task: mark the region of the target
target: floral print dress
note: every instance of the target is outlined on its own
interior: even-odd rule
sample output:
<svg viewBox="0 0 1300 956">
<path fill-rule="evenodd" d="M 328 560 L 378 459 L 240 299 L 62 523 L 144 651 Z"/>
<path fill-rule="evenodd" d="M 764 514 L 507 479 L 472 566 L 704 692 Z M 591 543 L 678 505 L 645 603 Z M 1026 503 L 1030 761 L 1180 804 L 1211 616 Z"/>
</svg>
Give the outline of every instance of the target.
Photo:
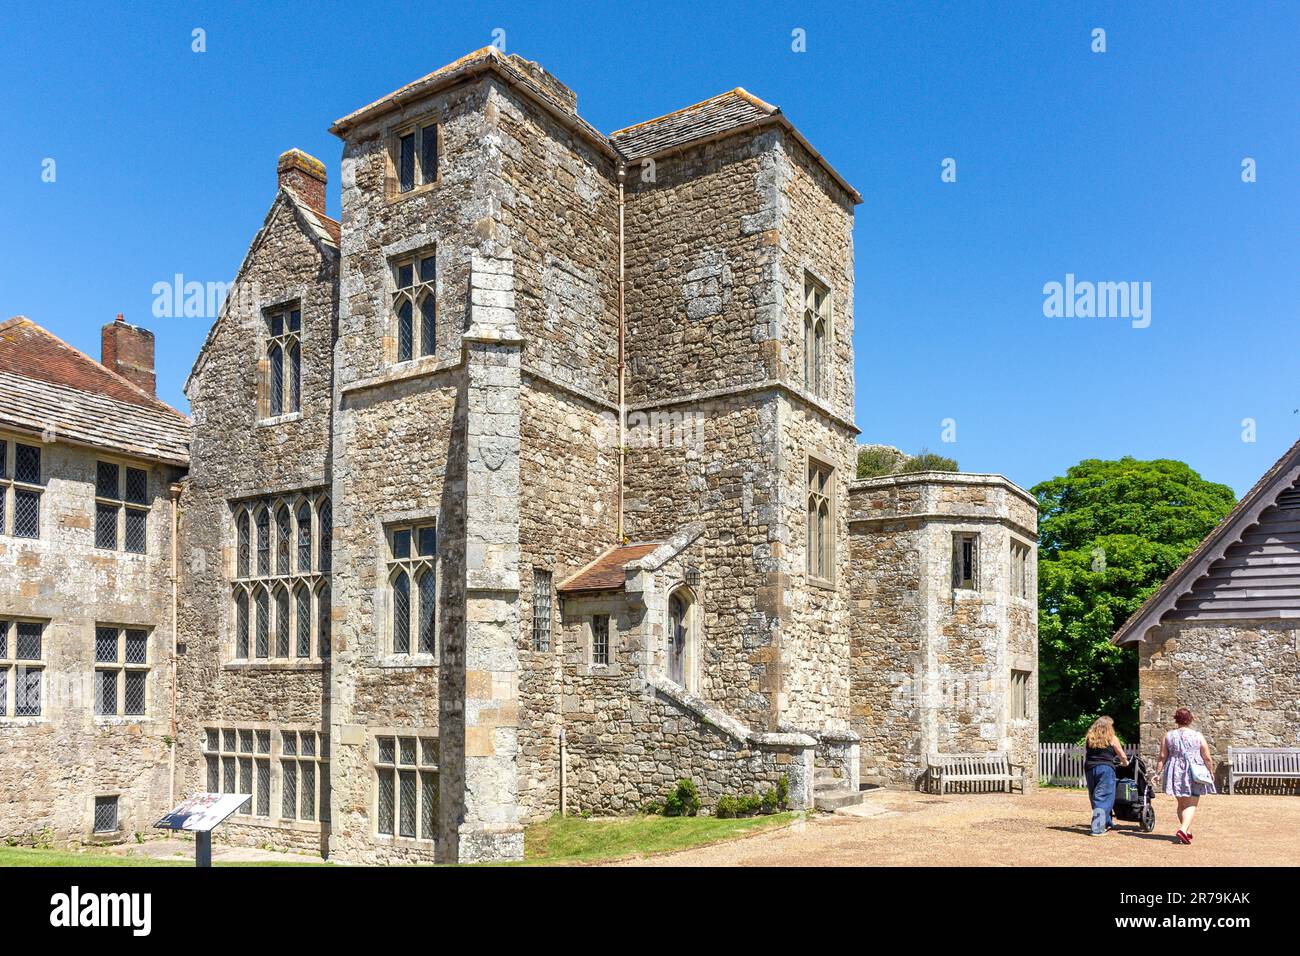
<svg viewBox="0 0 1300 956">
<path fill-rule="evenodd" d="M 1164 792 L 1175 797 L 1192 797 L 1217 792 L 1213 783 L 1201 784 L 1194 780 L 1191 770 L 1193 764 L 1205 766 L 1200 752 L 1204 741 L 1203 734 L 1185 727 L 1168 732 L 1165 738 L 1167 754 L 1163 785 Z"/>
</svg>

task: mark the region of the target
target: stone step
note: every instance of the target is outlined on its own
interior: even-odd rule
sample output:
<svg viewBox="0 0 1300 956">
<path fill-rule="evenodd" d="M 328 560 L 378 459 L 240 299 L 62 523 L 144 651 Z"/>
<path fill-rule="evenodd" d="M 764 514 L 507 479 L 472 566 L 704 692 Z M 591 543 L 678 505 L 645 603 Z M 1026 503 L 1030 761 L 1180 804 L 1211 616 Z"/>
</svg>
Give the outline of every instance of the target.
<svg viewBox="0 0 1300 956">
<path fill-rule="evenodd" d="M 842 808 L 861 804 L 863 799 L 862 794 L 845 788 L 832 790 L 815 790 L 814 805 L 819 811 L 832 812 Z"/>
</svg>

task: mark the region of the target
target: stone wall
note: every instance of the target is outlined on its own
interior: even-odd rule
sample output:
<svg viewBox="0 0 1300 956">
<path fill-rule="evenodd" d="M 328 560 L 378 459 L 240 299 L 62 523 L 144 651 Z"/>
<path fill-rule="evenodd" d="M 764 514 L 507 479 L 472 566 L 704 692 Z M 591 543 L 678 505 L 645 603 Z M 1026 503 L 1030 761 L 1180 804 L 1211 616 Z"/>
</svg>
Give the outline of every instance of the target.
<svg viewBox="0 0 1300 956">
<path fill-rule="evenodd" d="M 1036 507 L 1031 496 L 999 476 L 930 473 L 870 479 L 854 483 L 850 493 L 852 568 L 852 726 L 861 736 L 862 778 L 899 786 L 919 783 L 929 753 L 1006 751 L 1034 777 L 1037 749 Z M 978 559 L 975 587 L 957 587 L 953 582 L 954 536 L 976 535 Z M 1011 543 L 1028 548 L 1028 597 L 1013 593 Z M 1011 713 L 1012 671 L 1028 672 L 1027 717 Z"/>
<path fill-rule="evenodd" d="M 7 622 L 5 715 L 0 720 L 0 794 L 0 836 L 21 841 L 127 841 L 135 833 L 148 834 L 170 797 L 171 671 L 171 485 L 177 476 L 176 469 L 60 443 L 42 443 L 39 437 L 0 433 L 0 442 L 34 445 L 41 449 L 44 491 L 41 497 L 39 540 L 0 535 L 0 621 Z M 94 546 L 96 464 L 100 459 L 147 470 L 150 503 L 145 554 L 101 550 Z M 94 685 L 97 624 L 148 630 L 146 708 L 144 716 L 96 716 Z M 17 621 L 43 622 L 40 716 L 14 718 L 16 630 Z M 113 833 L 92 835 L 95 796 L 118 796 L 119 829 Z"/>
<path fill-rule="evenodd" d="M 336 297 L 337 251 L 304 226 L 287 194 L 280 192 L 248 254 L 189 383 L 187 392 L 195 422 L 190 469 L 182 499 L 180 643 L 185 646 L 179 670 L 178 793 L 208 790 L 206 736 L 208 728 L 267 729 L 277 748 L 283 727 L 329 733 L 330 662 L 320 654 L 319 620 L 315 620 L 309 658 L 236 660 L 235 654 L 236 502 L 282 497 L 292 505 L 304 494 L 316 501 L 329 493 Z M 263 397 L 267 380 L 268 309 L 296 300 L 301 310 L 301 411 L 271 419 Z M 328 825 L 284 817 L 278 748 L 271 762 L 270 814 L 239 814 L 220 829 L 223 840 L 254 845 L 266 843 L 322 851 L 328 838 Z M 330 583 L 320 564 L 319 518 L 313 517 L 313 571 L 303 578 L 315 587 Z"/>
<path fill-rule="evenodd" d="M 1174 726 L 1173 713 L 1182 706 L 1191 710 L 1210 748 L 1222 789 L 1226 792 L 1225 764 L 1229 747 L 1300 747 L 1300 628 L 1290 621 L 1259 620 L 1223 622 L 1176 622 L 1151 629 L 1139 644 L 1139 687 L 1141 703 L 1141 747 L 1144 758 L 1154 765 L 1162 738 Z M 1244 789 L 1279 786 L 1252 782 L 1239 785 Z"/>
<path fill-rule="evenodd" d="M 622 590 L 564 597 L 562 621 L 564 691 L 562 711 L 567 771 L 566 806 L 569 813 L 625 814 L 662 797 L 682 777 L 695 781 L 705 808 L 711 808 L 720 796 L 764 791 L 786 775 L 793 807 L 811 806 L 811 778 L 817 741 L 807 735 L 768 733 L 752 726 L 667 678 L 666 629 L 668 596 L 686 583 L 687 567 L 700 563 L 703 526 L 696 524 L 660 549 L 679 548 L 669 559 L 645 558 Z M 695 647 L 688 668 L 699 667 L 705 677 L 714 666 L 709 616 L 696 617 L 691 628 Z M 593 660 L 591 621 L 596 614 L 609 615 L 609 656 L 606 665 Z M 707 587 L 688 591 L 698 609 L 710 606 Z"/>
</svg>

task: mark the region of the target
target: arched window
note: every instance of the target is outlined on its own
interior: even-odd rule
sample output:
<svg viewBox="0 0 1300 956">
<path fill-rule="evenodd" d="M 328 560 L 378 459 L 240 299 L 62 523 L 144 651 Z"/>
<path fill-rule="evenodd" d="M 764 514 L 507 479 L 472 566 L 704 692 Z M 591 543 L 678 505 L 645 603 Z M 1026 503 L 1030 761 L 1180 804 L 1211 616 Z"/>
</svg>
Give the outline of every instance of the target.
<svg viewBox="0 0 1300 956">
<path fill-rule="evenodd" d="M 396 654 L 410 654 L 410 616 L 411 610 L 409 577 L 405 571 L 399 569 L 393 580 L 392 587 L 392 612 L 393 616 L 392 637 L 392 652 Z"/>
<path fill-rule="evenodd" d="M 241 509 L 236 520 L 237 534 L 237 563 L 236 576 L 240 578 L 247 578 L 250 573 L 250 519 L 247 511 Z"/>
<path fill-rule="evenodd" d="M 420 299 L 419 305 L 421 321 L 421 355 L 433 355 L 436 351 L 436 299 L 430 291 Z"/>
<path fill-rule="evenodd" d="M 810 576 L 824 580 L 832 580 L 834 572 L 834 531 L 830 506 L 833 490 L 833 468 L 810 459 L 808 469 L 806 569 Z"/>
<path fill-rule="evenodd" d="M 290 558 L 291 539 L 292 535 L 290 512 L 286 506 L 282 505 L 277 509 L 276 516 L 277 540 L 276 545 L 276 573 L 280 575 L 287 575 L 291 573 Z"/>
<path fill-rule="evenodd" d="M 669 678 L 690 691 L 694 682 L 693 663 L 694 652 L 693 643 L 693 598 L 687 586 L 680 586 L 669 595 L 666 641 L 667 673 Z"/>
<path fill-rule="evenodd" d="M 270 628 L 268 591 L 264 588 L 257 588 L 255 596 L 256 622 L 255 653 L 257 658 L 264 659 L 269 657 L 269 642 Z"/>
<path fill-rule="evenodd" d="M 268 508 L 262 507 L 258 512 L 256 518 L 257 540 L 257 573 L 261 576 L 266 576 L 270 574 L 270 514 Z"/>
<path fill-rule="evenodd" d="M 331 623 L 331 589 L 329 583 L 323 583 L 318 590 L 317 599 L 317 635 L 319 656 L 324 659 L 330 657 L 331 653 L 332 630 Z"/>
<path fill-rule="evenodd" d="M 391 526 L 387 532 L 389 547 L 389 576 L 393 619 L 391 654 L 422 654 L 433 655 L 436 651 L 437 603 L 437 543 L 436 526 L 431 522 Z"/>
<path fill-rule="evenodd" d="M 312 568 L 312 516 L 309 502 L 302 501 L 297 510 L 297 564 L 299 572 L 310 572 Z"/>
<path fill-rule="evenodd" d="M 436 261 L 434 251 L 429 250 L 414 254 L 408 254 L 390 261 L 395 289 L 392 304 L 395 326 L 396 362 L 407 362 L 419 357 L 437 354 Z M 415 324 L 418 312 L 418 330 Z"/>
<path fill-rule="evenodd" d="M 249 639 L 250 633 L 249 610 L 249 596 L 246 590 L 239 588 L 236 592 L 235 598 L 236 612 L 236 628 L 235 651 L 234 656 L 239 659 L 247 659 L 249 655 Z"/>
<path fill-rule="evenodd" d="M 306 658 L 311 656 L 311 631 L 312 625 L 311 592 L 305 584 L 299 584 L 295 590 L 294 599 L 295 629 L 295 657 Z"/>
<path fill-rule="evenodd" d="M 278 344 L 273 344 L 270 349 L 268 357 L 269 363 L 269 383 L 268 387 L 269 407 L 269 413 L 272 418 L 284 414 L 284 366 L 283 351 Z"/>
<path fill-rule="evenodd" d="M 437 597 L 436 574 L 432 568 L 426 568 L 420 573 L 417 583 L 417 590 L 419 603 L 418 612 L 418 649 L 420 653 L 434 654 L 436 643 L 435 629 Z"/>
<path fill-rule="evenodd" d="M 290 649 L 290 605 L 288 591 L 283 587 L 277 587 L 274 597 L 275 611 L 275 656 L 279 658 L 288 658 Z"/>
<path fill-rule="evenodd" d="M 289 304 L 266 312 L 268 373 L 266 384 L 266 413 L 272 418 L 301 411 L 301 312 L 296 304 Z"/>
<path fill-rule="evenodd" d="M 331 569 L 332 545 L 332 506 L 329 498 L 324 498 L 318 508 L 318 515 L 319 557 L 318 562 L 321 573 L 329 573 Z"/>
<path fill-rule="evenodd" d="M 804 299 L 804 383 L 806 389 L 819 397 L 826 398 L 829 392 L 830 338 L 830 291 L 809 274 L 805 272 Z"/>
<path fill-rule="evenodd" d="M 329 653 L 328 606 L 329 542 L 331 519 L 329 497 L 316 490 L 304 490 L 240 502 L 234 505 L 236 576 L 244 589 L 232 591 L 234 603 L 235 659 L 274 659 L 288 661 L 311 659 L 314 640 Z M 324 608 L 317 606 L 323 594 Z"/>
<path fill-rule="evenodd" d="M 301 351 L 300 344 L 295 340 L 289 346 L 287 352 L 289 359 L 289 390 L 288 407 L 290 411 L 299 411 L 301 407 Z"/>
<path fill-rule="evenodd" d="M 407 300 L 400 303 L 397 310 L 398 323 L 397 328 L 397 362 L 403 362 L 410 361 L 413 357 L 414 334 L 413 329 L 413 313 L 411 301 Z"/>
</svg>

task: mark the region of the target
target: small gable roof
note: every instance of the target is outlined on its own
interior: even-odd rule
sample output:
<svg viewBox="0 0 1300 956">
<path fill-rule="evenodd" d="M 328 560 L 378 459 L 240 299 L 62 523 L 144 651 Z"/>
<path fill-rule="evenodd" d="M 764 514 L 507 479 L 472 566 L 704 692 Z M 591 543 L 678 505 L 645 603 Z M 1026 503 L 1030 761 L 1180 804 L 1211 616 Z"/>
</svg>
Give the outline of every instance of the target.
<svg viewBox="0 0 1300 956">
<path fill-rule="evenodd" d="M 557 592 L 564 594 L 617 590 L 626 586 L 628 570 L 656 571 L 668 561 L 680 554 L 704 533 L 705 527 L 702 522 L 694 522 L 684 526 L 668 538 L 663 540 L 627 544 L 610 548 L 603 552 L 594 560 L 557 586 Z"/>
<path fill-rule="evenodd" d="M 241 262 L 219 315 L 210 328 L 183 387 L 185 394 L 189 396 L 192 383 L 204 364 L 233 300 L 237 298 L 235 293 L 257 251 L 269 235 L 278 211 L 284 208 L 291 210 L 295 221 L 303 231 L 317 246 L 323 255 L 337 258 L 339 251 L 341 227 L 339 222 L 314 210 L 291 189 L 285 186 L 280 186 L 261 227 L 254 237 Z"/>
<path fill-rule="evenodd" d="M 1115 633 L 1110 643 L 1118 645 L 1142 640 L 1148 630 L 1157 625 L 1196 585 L 1225 554 L 1250 528 L 1258 523 L 1262 514 L 1276 503 L 1280 495 L 1293 487 L 1300 479 L 1300 441 L 1296 441 L 1270 468 L 1168 578 L 1144 602 Z"/>
<path fill-rule="evenodd" d="M 624 588 L 627 566 L 655 551 L 663 542 L 646 542 L 611 548 L 603 553 L 577 573 L 560 584 L 557 588 L 558 593 L 568 593 L 618 590 Z"/>
<path fill-rule="evenodd" d="M 0 323 L 0 425 L 35 434 L 54 434 L 57 439 L 179 465 L 188 465 L 189 418 L 25 317 L 18 316 Z"/>
</svg>

